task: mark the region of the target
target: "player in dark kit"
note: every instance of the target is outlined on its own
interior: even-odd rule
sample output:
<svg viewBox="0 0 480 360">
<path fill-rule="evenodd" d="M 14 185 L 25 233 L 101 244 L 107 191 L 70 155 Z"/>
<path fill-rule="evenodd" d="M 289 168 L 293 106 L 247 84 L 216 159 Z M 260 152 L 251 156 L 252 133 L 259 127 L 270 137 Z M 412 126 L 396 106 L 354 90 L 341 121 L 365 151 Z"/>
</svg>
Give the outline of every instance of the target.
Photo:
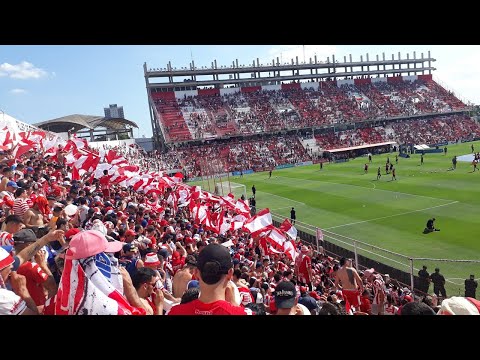
<svg viewBox="0 0 480 360">
<path fill-rule="evenodd" d="M 381 177 L 381 167 L 378 167 L 377 174 L 377 179 L 378 181 Z"/>
<path fill-rule="evenodd" d="M 396 169 L 392 167 L 392 181 L 394 180 L 398 180 L 396 178 Z"/>
<path fill-rule="evenodd" d="M 368 173 L 368 165 L 369 164 L 365 163 L 364 168 L 364 173 Z"/>
<path fill-rule="evenodd" d="M 253 185 L 252 188 L 253 197 L 255 198 L 256 190 L 255 185 Z"/>
<path fill-rule="evenodd" d="M 424 161 L 424 157 L 422 152 L 421 157 L 421 165 L 423 165 Z"/>
<path fill-rule="evenodd" d="M 454 169 L 456 169 L 457 162 L 457 158 L 455 155 L 452 159 L 453 170 Z"/>
</svg>

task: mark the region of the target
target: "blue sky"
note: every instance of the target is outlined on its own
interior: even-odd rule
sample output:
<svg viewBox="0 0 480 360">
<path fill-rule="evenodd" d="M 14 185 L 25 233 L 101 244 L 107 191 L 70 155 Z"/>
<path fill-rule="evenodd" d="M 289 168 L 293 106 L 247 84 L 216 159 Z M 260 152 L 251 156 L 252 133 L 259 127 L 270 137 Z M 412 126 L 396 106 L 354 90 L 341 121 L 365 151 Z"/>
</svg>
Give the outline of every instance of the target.
<svg viewBox="0 0 480 360">
<path fill-rule="evenodd" d="M 307 61 L 316 54 L 319 60 L 324 60 L 333 53 L 340 62 L 351 53 L 354 61 L 358 60 L 368 52 L 371 60 L 385 52 L 387 58 L 401 53 L 402 58 L 406 58 L 407 51 L 412 57 L 414 51 L 426 54 L 430 50 L 433 57 L 438 60 L 432 65 L 437 68 L 433 76 L 464 99 L 480 105 L 480 93 L 478 89 L 480 82 L 480 45 L 344 45 L 231 45 L 160 45 L 156 46 L 130 45 L 113 46 L 101 45 L 87 46 L 83 45 L 55 46 L 32 45 L 28 46 L 0 46 L 0 109 L 19 120 L 30 124 L 72 114 L 103 115 L 103 108 L 114 103 L 124 107 L 125 117 L 137 123 L 140 128 L 134 130 L 134 137 L 151 136 L 151 128 L 143 72 L 143 62 L 150 68 L 162 68 L 170 61 L 174 67 L 188 66 L 192 56 L 197 66 L 209 66 L 215 58 L 218 65 L 230 65 L 237 57 L 240 64 L 250 64 L 258 57 L 263 64 L 279 55 L 285 63 L 297 55 L 302 62 L 304 50 Z"/>
</svg>

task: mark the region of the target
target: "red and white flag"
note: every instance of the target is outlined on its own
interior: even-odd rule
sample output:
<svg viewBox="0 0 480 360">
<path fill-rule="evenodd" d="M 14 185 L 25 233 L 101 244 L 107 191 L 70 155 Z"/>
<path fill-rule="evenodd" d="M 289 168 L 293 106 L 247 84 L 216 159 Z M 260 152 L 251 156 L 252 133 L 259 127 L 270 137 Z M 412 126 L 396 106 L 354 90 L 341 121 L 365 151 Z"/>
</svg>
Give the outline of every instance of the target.
<svg viewBox="0 0 480 360">
<path fill-rule="evenodd" d="M 123 295 L 121 291 L 123 291 L 119 284 L 121 284 L 122 278 L 117 266 L 112 266 L 103 262 L 101 268 L 97 267 L 99 257 L 109 258 L 103 253 L 85 259 L 73 260 L 71 250 L 67 250 L 64 270 L 60 282 L 57 295 L 46 304 L 45 313 L 57 315 L 143 315 L 146 313 L 144 309 L 139 309 L 131 306 Z"/>
<path fill-rule="evenodd" d="M 243 228 L 251 233 L 253 238 L 254 237 L 264 230 L 268 230 L 266 228 L 273 224 L 272 221 L 272 217 L 269 208 L 267 208 L 262 210 L 252 217 L 245 222 Z"/>
<path fill-rule="evenodd" d="M 296 239 L 297 237 L 297 232 L 296 228 L 292 225 L 289 219 L 285 219 L 283 223 L 280 225 L 280 229 L 286 233 L 291 239 Z"/>
</svg>

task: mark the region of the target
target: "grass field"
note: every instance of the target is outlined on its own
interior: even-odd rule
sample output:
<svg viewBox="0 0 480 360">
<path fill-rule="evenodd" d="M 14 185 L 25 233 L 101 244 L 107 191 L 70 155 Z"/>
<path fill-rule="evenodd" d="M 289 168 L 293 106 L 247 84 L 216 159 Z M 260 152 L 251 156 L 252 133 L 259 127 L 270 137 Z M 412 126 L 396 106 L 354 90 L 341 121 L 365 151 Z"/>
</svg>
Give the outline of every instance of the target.
<svg viewBox="0 0 480 360">
<path fill-rule="evenodd" d="M 469 163 L 458 161 L 456 170 L 451 170 L 453 157 L 471 153 L 471 143 L 448 145 L 448 154 L 425 154 L 424 164 L 420 166 L 420 155 L 413 154 L 409 159 L 399 157 L 398 164 L 395 164 L 395 154 L 374 155 L 367 174 L 364 174 L 364 164 L 369 161 L 367 157 L 358 158 L 345 163 L 324 164 L 323 169 L 318 165 L 291 168 L 273 171 L 272 178 L 268 179 L 268 172 L 250 174 L 240 178 L 229 178 L 233 182 L 244 184 L 250 198 L 252 184 L 257 188 L 257 209 L 270 208 L 271 212 L 289 218 L 291 207 L 295 207 L 298 221 L 370 244 L 412 257 L 448 259 L 467 259 L 480 260 L 480 239 L 478 235 L 480 220 L 480 170 L 472 174 L 473 166 Z M 463 282 L 471 273 L 480 278 L 480 264 L 465 263 L 431 262 L 422 260 L 415 263 L 415 275 L 422 264 L 426 264 L 430 273 L 437 265 L 448 280 L 447 295 L 463 294 Z M 428 234 L 421 233 L 430 217 L 436 217 L 436 225 L 441 231 Z M 398 181 L 392 181 L 392 175 L 385 175 L 385 163 L 388 156 L 394 164 Z M 397 267 L 407 271 L 408 262 L 400 260 Z M 377 181 L 377 169 L 380 165 L 382 177 Z M 474 142 L 475 149 L 480 151 L 480 142 Z"/>
</svg>

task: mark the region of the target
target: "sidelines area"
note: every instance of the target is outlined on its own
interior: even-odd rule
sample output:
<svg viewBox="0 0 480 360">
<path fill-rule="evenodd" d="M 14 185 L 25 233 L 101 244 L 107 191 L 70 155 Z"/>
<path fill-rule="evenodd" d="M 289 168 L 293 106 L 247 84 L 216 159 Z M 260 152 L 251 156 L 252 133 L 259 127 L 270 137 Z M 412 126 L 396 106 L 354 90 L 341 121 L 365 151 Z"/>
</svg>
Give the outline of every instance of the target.
<svg viewBox="0 0 480 360">
<path fill-rule="evenodd" d="M 393 217 L 405 215 L 417 212 L 426 211 L 432 209 L 450 205 L 457 203 L 459 203 L 459 201 L 455 201 L 449 203 L 435 206 L 422 209 L 416 210 L 411 211 L 387 216 L 375 218 L 373 219 L 355 222 L 336 226 L 325 228 L 325 230 L 327 230 L 348 226 L 355 225 L 357 224 L 369 222 Z"/>
</svg>

